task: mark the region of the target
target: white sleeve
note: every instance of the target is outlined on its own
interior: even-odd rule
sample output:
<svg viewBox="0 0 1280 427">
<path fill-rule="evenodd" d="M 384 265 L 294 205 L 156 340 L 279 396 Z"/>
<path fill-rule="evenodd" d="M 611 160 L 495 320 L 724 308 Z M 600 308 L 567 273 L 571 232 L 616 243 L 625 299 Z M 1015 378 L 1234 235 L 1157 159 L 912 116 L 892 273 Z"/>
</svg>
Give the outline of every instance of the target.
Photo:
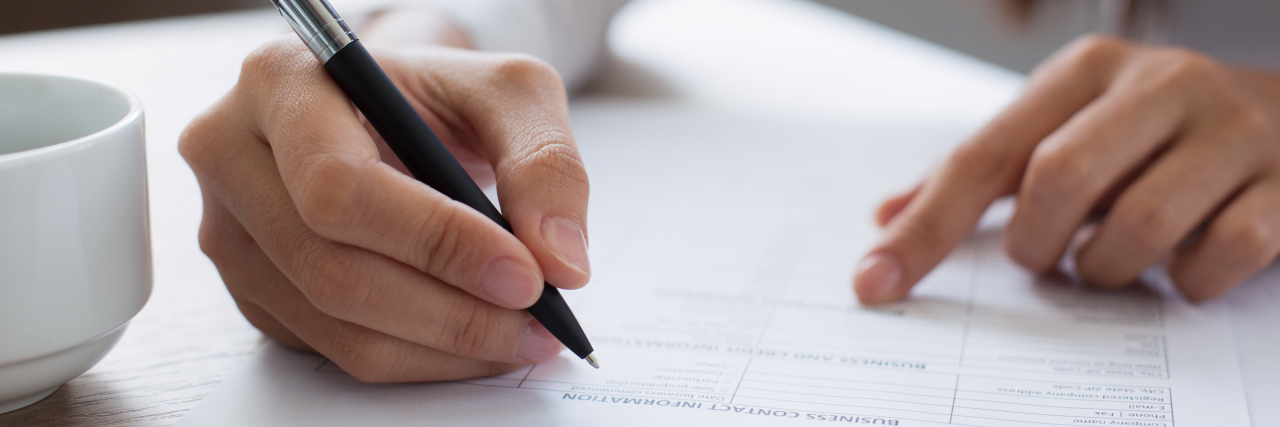
<svg viewBox="0 0 1280 427">
<path fill-rule="evenodd" d="M 561 75 L 570 91 L 586 82 L 603 55 L 609 21 L 629 0 L 459 0 L 447 1 L 435 0 L 434 5 L 454 18 L 456 23 L 467 33 L 478 50 L 518 52 L 530 54 L 551 64 Z"/>
</svg>

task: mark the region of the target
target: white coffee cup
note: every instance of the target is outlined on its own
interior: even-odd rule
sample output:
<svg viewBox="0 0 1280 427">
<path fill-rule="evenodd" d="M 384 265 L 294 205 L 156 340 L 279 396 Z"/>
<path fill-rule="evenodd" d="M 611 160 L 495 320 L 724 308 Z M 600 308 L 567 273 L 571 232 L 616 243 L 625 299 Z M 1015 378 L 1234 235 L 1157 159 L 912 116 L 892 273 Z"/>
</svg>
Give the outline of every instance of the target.
<svg viewBox="0 0 1280 427">
<path fill-rule="evenodd" d="M 0 414 L 27 406 L 45 397 L 101 360 L 120 338 L 129 322 L 141 309 L 150 295 L 152 280 L 142 105 L 135 96 L 104 84 L 57 76 L 0 73 Z"/>
</svg>

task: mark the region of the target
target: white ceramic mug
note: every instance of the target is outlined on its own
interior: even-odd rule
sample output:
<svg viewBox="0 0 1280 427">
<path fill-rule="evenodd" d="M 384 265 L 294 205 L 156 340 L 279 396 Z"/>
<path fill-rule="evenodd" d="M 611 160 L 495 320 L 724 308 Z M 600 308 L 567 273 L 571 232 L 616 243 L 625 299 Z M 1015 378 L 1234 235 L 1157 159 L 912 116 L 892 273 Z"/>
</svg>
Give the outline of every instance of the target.
<svg viewBox="0 0 1280 427">
<path fill-rule="evenodd" d="M 135 96 L 104 84 L 57 76 L 0 73 L 0 414 L 27 406 L 53 393 L 59 386 L 88 370 L 113 347 L 132 317 L 141 309 L 150 295 L 152 280 L 142 106 Z"/>
</svg>

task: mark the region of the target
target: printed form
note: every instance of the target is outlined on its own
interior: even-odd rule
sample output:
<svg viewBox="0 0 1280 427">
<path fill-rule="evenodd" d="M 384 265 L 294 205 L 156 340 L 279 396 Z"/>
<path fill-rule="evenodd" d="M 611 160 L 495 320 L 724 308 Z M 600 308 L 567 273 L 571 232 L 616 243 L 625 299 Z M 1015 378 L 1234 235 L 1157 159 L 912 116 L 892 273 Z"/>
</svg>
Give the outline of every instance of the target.
<svg viewBox="0 0 1280 427">
<path fill-rule="evenodd" d="M 1001 254 L 998 233 L 985 226 L 919 285 L 907 303 L 872 307 L 857 305 L 848 286 L 850 267 L 860 253 L 858 230 L 842 226 L 838 216 L 776 210 L 755 214 L 678 211 L 636 205 L 597 215 L 613 222 L 593 222 L 593 282 L 585 290 L 566 293 L 600 356 L 602 368 L 596 371 L 566 351 L 560 358 L 494 377 L 439 384 L 377 385 L 359 383 L 322 358 L 268 345 L 253 361 L 181 421 L 180 425 L 509 425 L 787 425 L 850 424 L 924 426 L 1104 425 L 1109 426 L 1246 426 L 1250 424 L 1230 328 L 1219 304 L 1191 306 L 1156 284 L 1115 293 L 1083 290 L 1066 279 L 1047 279 L 1026 273 Z"/>
<path fill-rule="evenodd" d="M 1267 426 L 1280 425 L 1280 407 L 1274 403 L 1280 401 L 1280 369 L 1276 369 L 1276 360 L 1280 360 L 1280 307 L 1280 264 L 1274 264 L 1220 297 L 1228 308 L 1228 317 L 1234 331 L 1237 353 L 1240 360 L 1243 384 L 1249 403 L 1250 416 L 1255 426 Z"/>
</svg>

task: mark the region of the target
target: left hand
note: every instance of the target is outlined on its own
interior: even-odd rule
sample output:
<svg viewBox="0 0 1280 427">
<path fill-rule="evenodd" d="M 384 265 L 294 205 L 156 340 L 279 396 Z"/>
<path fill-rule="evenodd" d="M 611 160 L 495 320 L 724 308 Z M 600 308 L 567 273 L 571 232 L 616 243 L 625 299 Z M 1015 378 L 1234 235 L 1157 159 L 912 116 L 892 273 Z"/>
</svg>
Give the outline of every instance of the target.
<svg viewBox="0 0 1280 427">
<path fill-rule="evenodd" d="M 884 228 L 883 239 L 860 264 L 853 284 L 862 302 L 881 303 L 901 299 L 969 233 L 988 206 L 1002 196 L 1015 194 L 1018 207 L 1004 234 L 1005 249 L 1013 260 L 1035 272 L 1054 270 L 1070 242 L 1093 214 L 1104 213 L 1100 223 L 1075 256 L 1080 275 L 1090 284 L 1108 289 L 1131 283 L 1146 267 L 1172 254 L 1169 272 L 1175 284 L 1190 300 L 1202 300 L 1216 296 L 1272 262 L 1280 251 L 1280 76 L 1228 67 L 1200 54 L 1181 49 L 1142 45 L 1105 37 L 1087 36 L 1062 49 L 1033 72 L 1022 96 L 958 149 L 917 188 L 883 203 L 876 218 Z"/>
</svg>

